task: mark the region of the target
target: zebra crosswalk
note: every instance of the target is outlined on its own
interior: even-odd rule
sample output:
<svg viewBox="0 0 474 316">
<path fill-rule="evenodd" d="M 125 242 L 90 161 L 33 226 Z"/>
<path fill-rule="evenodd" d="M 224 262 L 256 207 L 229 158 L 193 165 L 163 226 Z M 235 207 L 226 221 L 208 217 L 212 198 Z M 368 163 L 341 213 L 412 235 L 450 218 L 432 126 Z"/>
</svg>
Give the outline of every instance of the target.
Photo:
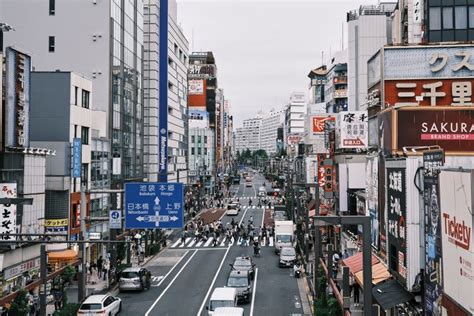
<svg viewBox="0 0 474 316">
<path fill-rule="evenodd" d="M 242 246 L 250 246 L 249 241 L 245 242 L 240 239 L 236 242 L 233 237 L 230 241 L 223 237 L 216 238 L 210 237 L 206 240 L 197 240 L 192 237 L 187 237 L 183 244 L 180 238 L 173 243 L 170 247 L 172 249 L 186 249 L 193 248 L 191 249 L 202 248 L 220 248 L 237 245 Z M 267 244 L 267 240 L 262 240 L 260 243 L 262 247 L 273 247 L 274 241 L 273 243 L 273 238 L 270 238 Z"/>
</svg>

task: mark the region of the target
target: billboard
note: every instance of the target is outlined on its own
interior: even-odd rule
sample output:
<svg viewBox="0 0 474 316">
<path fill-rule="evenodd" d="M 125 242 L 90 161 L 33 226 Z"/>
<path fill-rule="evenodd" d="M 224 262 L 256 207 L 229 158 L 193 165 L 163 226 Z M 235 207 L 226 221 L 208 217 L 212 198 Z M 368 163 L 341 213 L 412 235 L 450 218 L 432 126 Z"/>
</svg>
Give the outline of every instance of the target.
<svg viewBox="0 0 474 316">
<path fill-rule="evenodd" d="M 310 115 L 308 118 L 308 124 L 306 130 L 305 144 L 312 145 L 312 153 L 328 153 L 329 151 L 326 145 L 326 140 L 330 129 L 334 128 L 335 120 L 335 116 L 330 116 L 326 114 L 319 114 L 315 115 Z"/>
<path fill-rule="evenodd" d="M 387 190 L 387 199 L 386 203 L 387 207 L 388 229 L 388 246 L 389 256 L 388 265 L 391 272 L 402 284 L 406 283 L 407 274 L 406 241 L 406 168 L 386 168 Z"/>
<path fill-rule="evenodd" d="M 167 182 L 168 178 L 168 97 L 168 70 L 169 66 L 168 53 L 168 13 L 169 9 L 168 2 L 166 1 L 160 3 L 159 14 L 159 61 L 159 117 L 158 126 L 159 134 L 158 139 L 159 145 L 158 162 L 159 160 L 158 171 L 158 180 L 161 182 Z"/>
<path fill-rule="evenodd" d="M 437 145 L 444 149 L 447 155 L 474 155 L 474 130 L 474 108 L 464 107 L 407 107 L 405 108 L 392 109 L 381 112 L 378 119 L 380 134 L 380 143 L 385 151 L 396 153 L 403 153 L 403 147 L 418 146 L 433 146 Z M 410 121 L 410 125 L 405 123 Z"/>
<path fill-rule="evenodd" d="M 366 164 L 366 192 L 367 196 L 366 201 L 366 208 L 369 214 L 371 223 L 371 236 L 372 246 L 377 249 L 379 248 L 379 226 L 378 203 L 378 160 L 379 160 L 377 156 L 368 156 Z"/>
<path fill-rule="evenodd" d="M 325 134 L 325 130 L 326 122 L 335 121 L 335 118 L 328 115 L 324 115 L 320 114 L 319 115 L 315 115 L 310 117 L 311 121 L 311 131 L 313 135 L 321 134 Z"/>
<path fill-rule="evenodd" d="M 204 93 L 204 80 L 200 79 L 195 79 L 193 80 L 189 80 L 188 85 L 188 94 L 191 95 L 203 95 Z"/>
<path fill-rule="evenodd" d="M 294 146 L 298 144 L 302 141 L 303 137 L 301 134 L 289 134 L 287 137 L 287 144 L 290 146 Z"/>
<path fill-rule="evenodd" d="M 388 106 L 452 106 L 472 106 L 472 88 L 474 79 L 458 78 L 460 79 L 435 79 L 387 80 L 384 82 L 385 104 Z"/>
<path fill-rule="evenodd" d="M 405 46 L 385 47 L 383 53 L 384 65 L 383 70 L 384 80 L 414 79 L 453 78 L 474 78 L 474 62 L 471 58 L 474 53 L 474 45 L 464 45 L 449 45 L 437 46 L 433 45 L 427 46 L 419 46 L 409 47 Z"/>
<path fill-rule="evenodd" d="M 337 119 L 336 132 L 337 144 L 338 148 L 366 149 L 368 146 L 368 118 L 367 111 L 347 111 L 343 112 L 339 112 Z"/>
<path fill-rule="evenodd" d="M 428 150 L 423 152 L 424 211 L 425 235 L 425 277 L 424 306 L 426 315 L 440 315 L 441 297 L 443 289 L 443 281 L 441 268 L 442 264 L 441 237 L 441 219 L 439 205 L 439 185 L 438 176 L 440 172 L 440 168 L 444 163 L 444 154 L 443 150 Z"/>
<path fill-rule="evenodd" d="M 189 125 L 190 128 L 209 128 L 209 114 L 206 110 L 201 110 L 189 109 L 188 113 Z"/>
<path fill-rule="evenodd" d="M 0 204 L 1 209 L 0 216 L 0 240 L 13 240 L 17 238 L 8 235 L 16 232 L 16 226 L 17 208 L 17 204 Z M 17 198 L 17 183 L 0 183 L 0 198 Z"/>
<path fill-rule="evenodd" d="M 472 185 L 474 173 L 470 172 L 442 170 L 439 176 L 441 220 L 441 234 L 443 257 L 444 293 L 447 295 L 472 314 L 474 314 L 474 249 L 473 224 L 474 217 L 472 211 L 474 207 L 472 199 Z"/>
<path fill-rule="evenodd" d="M 5 56 L 6 58 L 5 101 L 5 115 L 4 120 L 5 124 L 4 133 L 4 143 L 5 147 L 22 148 L 29 147 L 29 119 L 30 97 L 30 81 L 31 57 L 8 46 Z"/>
</svg>

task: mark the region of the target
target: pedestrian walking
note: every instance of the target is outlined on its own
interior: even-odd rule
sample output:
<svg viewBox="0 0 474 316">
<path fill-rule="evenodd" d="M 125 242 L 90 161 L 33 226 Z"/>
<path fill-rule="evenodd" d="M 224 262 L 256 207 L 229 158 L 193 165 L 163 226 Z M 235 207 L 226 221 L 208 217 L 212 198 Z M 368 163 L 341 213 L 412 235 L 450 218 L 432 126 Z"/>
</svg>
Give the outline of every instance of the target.
<svg viewBox="0 0 474 316">
<path fill-rule="evenodd" d="M 103 269 L 103 279 L 105 282 L 107 278 L 107 274 L 110 268 L 110 264 L 108 260 L 104 260 Z"/>
<path fill-rule="evenodd" d="M 98 260 L 97 258 L 97 269 L 98 277 L 100 280 L 102 273 L 103 265 L 103 261 L 104 261 L 101 255 Z"/>
<path fill-rule="evenodd" d="M 212 242 L 213 242 L 213 243 L 214 248 L 217 244 L 216 232 L 215 234 L 215 232 L 212 232 L 211 236 L 214 238 Z"/>
<path fill-rule="evenodd" d="M 357 282 L 354 282 L 353 288 L 354 302 L 355 304 L 359 304 L 359 296 L 360 288 Z"/>
</svg>

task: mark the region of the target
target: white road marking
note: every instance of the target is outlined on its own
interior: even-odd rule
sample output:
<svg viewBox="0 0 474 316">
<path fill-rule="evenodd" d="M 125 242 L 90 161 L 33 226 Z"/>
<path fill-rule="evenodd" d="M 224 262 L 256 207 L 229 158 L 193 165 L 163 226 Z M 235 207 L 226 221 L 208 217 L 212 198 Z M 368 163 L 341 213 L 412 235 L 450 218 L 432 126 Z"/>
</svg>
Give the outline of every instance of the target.
<svg viewBox="0 0 474 316">
<path fill-rule="evenodd" d="M 152 310 L 156 305 L 158 302 L 164 295 L 178 277 L 186 267 L 192 259 L 197 252 L 198 251 L 194 251 L 194 252 L 182 267 L 168 285 L 163 291 L 160 296 L 156 299 L 152 306 L 149 308 L 145 314 L 145 316 L 148 316 Z M 162 281 L 164 280 L 169 273 L 173 270 L 176 265 L 175 265 L 165 277 Z M 179 263 L 184 256 L 177 262 Z"/>
<path fill-rule="evenodd" d="M 264 221 L 266 212 L 264 207 L 263 209 L 263 212 L 261 226 L 259 227 L 264 227 Z"/>
<path fill-rule="evenodd" d="M 224 236 L 220 244 L 221 247 L 225 246 L 226 240 L 226 239 Z"/>
<path fill-rule="evenodd" d="M 205 297 L 197 313 L 197 316 L 200 316 L 203 309 L 207 302 L 207 299 L 210 294 L 210 293 L 212 290 L 216 280 L 219 274 L 225 260 L 229 252 L 230 248 L 230 246 L 228 246 L 226 251 L 223 257 L 210 286 L 208 291 L 205 296 Z M 147 316 L 149 315 L 144 315 Z"/>
<path fill-rule="evenodd" d="M 249 209 L 245 209 L 245 211 L 242 217 L 239 222 L 239 227 L 241 225 L 243 221 L 248 210 Z"/>
<path fill-rule="evenodd" d="M 200 247 L 202 245 L 203 241 L 204 240 L 200 240 L 195 246 L 196 247 Z"/>
<path fill-rule="evenodd" d="M 273 247 L 274 242 L 273 237 L 269 239 L 269 246 L 272 247 Z"/>
<path fill-rule="evenodd" d="M 181 244 L 181 238 L 177 238 L 179 239 L 171 246 L 171 248 L 175 248 L 180 242 Z"/>
<path fill-rule="evenodd" d="M 178 246 L 181 248 L 185 246 L 184 245 L 188 243 L 192 238 L 191 237 L 187 237 L 184 243 L 182 243 Z"/>
<path fill-rule="evenodd" d="M 205 242 L 204 247 L 208 247 L 211 242 L 212 242 L 213 238 L 214 237 L 209 237 L 207 241 Z"/>
<path fill-rule="evenodd" d="M 190 243 L 185 246 L 188 247 L 192 247 L 196 241 L 196 240 L 197 239 L 193 238 Z"/>
<path fill-rule="evenodd" d="M 250 310 L 250 316 L 253 316 L 254 308 L 255 301 L 256 289 L 258 274 L 258 268 L 256 268 L 255 271 L 255 276 L 254 280 L 252 296 L 252 300 Z"/>
</svg>

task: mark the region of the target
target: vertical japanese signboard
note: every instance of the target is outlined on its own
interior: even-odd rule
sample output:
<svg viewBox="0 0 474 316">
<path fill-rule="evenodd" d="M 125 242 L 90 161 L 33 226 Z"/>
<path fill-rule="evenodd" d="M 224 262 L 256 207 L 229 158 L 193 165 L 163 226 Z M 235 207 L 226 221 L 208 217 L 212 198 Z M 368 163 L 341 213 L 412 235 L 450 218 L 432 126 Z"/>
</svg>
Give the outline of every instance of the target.
<svg viewBox="0 0 474 316">
<path fill-rule="evenodd" d="M 17 204 L 0 204 L 1 209 L 0 214 L 0 239 L 5 240 L 12 240 L 16 238 L 9 235 L 16 232 L 16 228 Z M 17 198 L 17 183 L 0 183 L 0 198 Z"/>
<path fill-rule="evenodd" d="M 423 152 L 424 182 L 424 207 L 425 229 L 425 277 L 424 275 L 425 285 L 424 301 L 425 313 L 428 315 L 440 315 L 440 311 L 441 297 L 443 289 L 443 282 L 441 269 L 442 265 L 441 236 L 441 220 L 439 204 L 439 182 L 438 176 L 440 172 L 440 168 L 444 162 L 444 152 L 441 150 L 432 150 Z"/>
<path fill-rule="evenodd" d="M 368 118 L 367 111 L 352 111 L 348 112 L 340 112 L 337 118 L 336 134 L 338 147 L 339 148 L 366 149 L 368 146 Z"/>
<path fill-rule="evenodd" d="M 76 178 L 80 178 L 81 176 L 82 155 L 82 145 L 81 138 L 74 138 L 73 141 L 73 151 L 72 156 L 73 154 L 72 163 L 72 177 Z"/>
<path fill-rule="evenodd" d="M 23 148 L 29 146 L 29 118 L 30 96 L 30 77 L 31 59 L 29 56 L 9 47 L 6 50 L 6 79 L 5 84 L 6 88 L 5 95 L 5 116 L 4 120 L 5 124 L 5 140 L 4 138 L 5 147 Z"/>
<path fill-rule="evenodd" d="M 371 234 L 372 246 L 378 249 L 379 247 L 379 226 L 378 203 L 378 157 L 374 156 L 367 158 L 366 169 L 366 188 L 367 196 L 366 201 L 367 205 L 366 206 L 370 217 L 371 223 Z"/>
<path fill-rule="evenodd" d="M 388 232 L 388 238 L 389 268 L 393 275 L 395 275 L 404 285 L 406 282 L 407 273 L 406 262 L 406 189 L 406 170 L 403 168 L 387 168 L 387 198 Z"/>
<path fill-rule="evenodd" d="M 469 313 L 474 314 L 474 243 L 473 230 L 474 222 L 472 194 L 474 177 L 473 171 L 452 171 L 444 170 L 439 174 L 441 222 L 441 235 L 443 258 L 443 295 L 447 295 L 461 306 Z"/>
</svg>

